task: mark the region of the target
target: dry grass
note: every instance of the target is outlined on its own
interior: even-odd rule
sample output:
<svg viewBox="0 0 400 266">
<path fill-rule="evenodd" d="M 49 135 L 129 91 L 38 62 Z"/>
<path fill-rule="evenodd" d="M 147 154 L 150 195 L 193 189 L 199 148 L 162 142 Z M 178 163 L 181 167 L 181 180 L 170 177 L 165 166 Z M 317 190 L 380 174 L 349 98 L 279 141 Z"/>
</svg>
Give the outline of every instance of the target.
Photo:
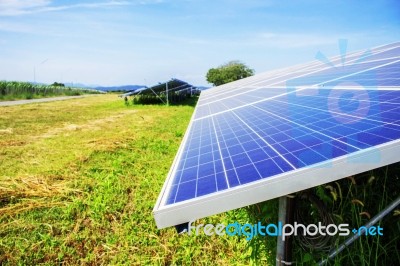
<svg viewBox="0 0 400 266">
<path fill-rule="evenodd" d="M 54 206 L 60 206 L 64 204 L 60 202 L 49 202 L 48 199 L 56 196 L 58 197 L 67 195 L 71 193 L 79 193 L 79 190 L 71 188 L 71 181 L 66 180 L 62 177 L 55 177 L 49 176 L 45 177 L 31 176 L 25 177 L 3 177 L 0 181 L 0 216 L 4 215 L 15 216 L 22 212 L 39 208 L 46 208 Z"/>
<path fill-rule="evenodd" d="M 116 111 L 102 110 L 95 112 L 86 109 L 92 109 L 110 102 L 114 103 L 117 99 L 110 95 L 68 101 L 61 103 L 57 102 L 10 107 L 3 107 L 1 112 L 3 120 L 0 124 L 0 135 L 2 133 L 0 155 L 1 162 L 0 169 L 2 173 L 0 183 L 0 214 L 15 215 L 23 211 L 53 205 L 43 200 L 43 198 L 60 197 L 79 190 L 71 188 L 72 180 L 78 176 L 71 164 L 74 159 L 84 162 L 93 150 L 112 150 L 124 143 L 124 125 L 124 120 L 132 121 L 132 117 L 126 119 L 126 117 L 134 115 L 138 111 L 129 109 Z M 70 169 L 59 174 L 56 172 L 66 167 Z M 14 127 L 4 128 L 8 125 Z M 117 133 L 109 130 L 115 129 Z"/>
</svg>

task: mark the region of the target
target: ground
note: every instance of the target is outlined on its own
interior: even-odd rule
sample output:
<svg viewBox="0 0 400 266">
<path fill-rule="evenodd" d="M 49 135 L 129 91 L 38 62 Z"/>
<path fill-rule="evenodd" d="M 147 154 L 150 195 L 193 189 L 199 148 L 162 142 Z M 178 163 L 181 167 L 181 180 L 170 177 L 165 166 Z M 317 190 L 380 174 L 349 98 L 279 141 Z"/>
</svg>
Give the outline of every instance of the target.
<svg viewBox="0 0 400 266">
<path fill-rule="evenodd" d="M 19 264 L 38 264 L 51 265 L 61 263 L 68 265 L 128 264 L 192 264 L 196 263 L 211 264 L 248 264 L 249 252 L 246 248 L 246 240 L 234 238 L 178 235 L 174 228 L 158 230 L 153 219 L 152 210 L 156 200 L 194 109 L 193 104 L 169 107 L 160 105 L 142 106 L 127 106 L 115 95 L 103 95 L 65 101 L 6 107 L 0 107 L 0 264 L 10 265 Z M 222 221 L 227 214 L 207 218 L 207 222 Z"/>
</svg>

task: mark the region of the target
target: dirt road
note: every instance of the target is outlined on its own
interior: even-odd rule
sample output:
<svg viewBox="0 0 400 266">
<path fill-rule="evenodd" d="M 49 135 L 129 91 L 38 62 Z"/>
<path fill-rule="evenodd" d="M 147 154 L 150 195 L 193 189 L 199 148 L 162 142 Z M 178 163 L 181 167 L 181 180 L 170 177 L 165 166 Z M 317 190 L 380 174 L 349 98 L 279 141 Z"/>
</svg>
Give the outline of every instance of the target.
<svg viewBox="0 0 400 266">
<path fill-rule="evenodd" d="M 0 101 L 0 107 L 5 106 L 10 106 L 26 104 L 33 103 L 40 103 L 45 102 L 58 101 L 72 99 L 87 97 L 96 95 L 97 94 L 93 94 L 91 95 L 73 96 L 54 97 L 50 98 L 33 99 L 27 100 L 6 101 Z"/>
</svg>

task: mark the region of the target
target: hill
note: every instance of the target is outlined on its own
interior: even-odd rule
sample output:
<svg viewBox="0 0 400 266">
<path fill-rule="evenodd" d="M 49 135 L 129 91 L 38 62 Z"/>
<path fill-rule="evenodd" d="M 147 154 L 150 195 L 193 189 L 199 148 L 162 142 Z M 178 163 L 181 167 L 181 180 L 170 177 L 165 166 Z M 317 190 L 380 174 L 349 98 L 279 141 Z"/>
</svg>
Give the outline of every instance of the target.
<svg viewBox="0 0 400 266">
<path fill-rule="evenodd" d="M 144 87 L 144 85 L 124 85 L 122 86 L 114 86 L 102 87 L 104 86 L 95 87 L 94 89 L 102 91 L 133 91 L 140 88 Z"/>
</svg>

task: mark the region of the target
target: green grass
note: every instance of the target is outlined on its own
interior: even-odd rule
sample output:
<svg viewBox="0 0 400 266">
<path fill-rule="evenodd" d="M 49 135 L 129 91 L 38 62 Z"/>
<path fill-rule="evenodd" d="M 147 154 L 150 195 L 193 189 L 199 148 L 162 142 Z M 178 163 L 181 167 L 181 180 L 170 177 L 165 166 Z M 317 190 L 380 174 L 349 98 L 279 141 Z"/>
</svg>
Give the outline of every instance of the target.
<svg viewBox="0 0 400 266">
<path fill-rule="evenodd" d="M 99 92 L 93 90 L 78 88 L 74 88 L 59 86 L 61 84 L 51 85 L 46 85 L 32 84 L 27 82 L 5 81 L 0 81 L 0 101 L 6 101 L 26 99 L 34 99 L 50 97 L 61 96 L 77 96 L 85 94 L 98 94 Z"/>
<path fill-rule="evenodd" d="M 202 264 L 206 265 L 223 264 L 247 265 L 250 255 L 246 240 L 237 238 L 178 235 L 174 228 L 157 230 L 152 215 L 152 210 L 194 108 L 190 105 L 174 106 L 126 106 L 114 94 L 66 101 L 0 108 L 0 264 L 5 265 L 31 265 L 35 264 L 52 265 L 58 264 L 75 265 L 124 264 L 128 265 L 151 264 L 167 265 L 172 264 Z M 203 222 L 215 223 L 232 222 L 232 217 L 240 216 L 246 219 L 246 211 L 241 210 L 206 218 Z"/>
<path fill-rule="evenodd" d="M 321 215 L 315 204 L 305 199 L 299 200 L 296 211 L 300 210 L 307 223 L 316 223 L 328 215 L 332 218 L 332 222 L 336 224 L 349 224 L 349 229 L 358 228 L 365 225 L 369 220 L 380 212 L 399 196 L 400 186 L 400 162 L 391 165 L 366 172 L 308 190 L 307 193 L 314 195 L 324 207 L 326 213 Z M 391 212 L 375 225 L 383 228 L 383 236 L 362 236 L 328 263 L 328 265 L 398 265 L 400 261 L 400 254 L 398 250 L 400 242 L 400 220 L 399 213 L 400 205 L 396 210 Z M 330 237 L 326 244 L 318 247 L 318 243 L 313 244 L 309 238 L 306 246 L 299 237 L 295 238 L 294 248 L 296 261 L 301 265 L 309 265 L 313 262 L 319 262 L 327 256 L 329 251 L 337 247 L 354 233 L 350 233 L 350 236 Z"/>
</svg>

